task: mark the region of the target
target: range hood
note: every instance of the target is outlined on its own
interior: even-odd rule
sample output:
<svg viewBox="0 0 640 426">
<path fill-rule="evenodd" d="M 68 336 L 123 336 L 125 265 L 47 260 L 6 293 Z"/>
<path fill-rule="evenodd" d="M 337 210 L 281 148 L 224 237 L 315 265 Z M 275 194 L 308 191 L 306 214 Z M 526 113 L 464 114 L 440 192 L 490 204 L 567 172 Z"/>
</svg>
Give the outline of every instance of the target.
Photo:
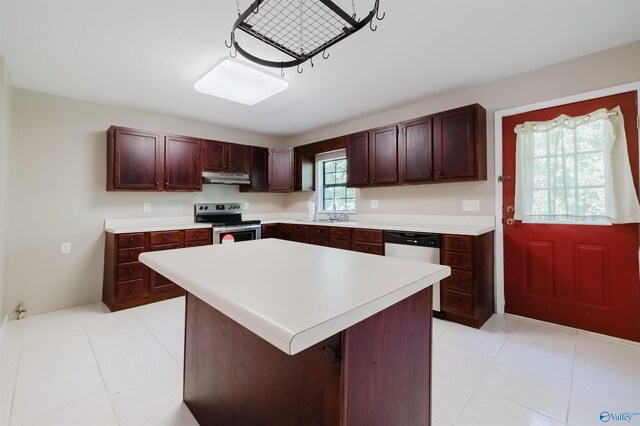
<svg viewBox="0 0 640 426">
<path fill-rule="evenodd" d="M 213 172 L 202 172 L 202 179 L 204 184 L 232 184 L 237 185 L 246 184 L 250 184 L 250 175 L 242 173 Z"/>
</svg>

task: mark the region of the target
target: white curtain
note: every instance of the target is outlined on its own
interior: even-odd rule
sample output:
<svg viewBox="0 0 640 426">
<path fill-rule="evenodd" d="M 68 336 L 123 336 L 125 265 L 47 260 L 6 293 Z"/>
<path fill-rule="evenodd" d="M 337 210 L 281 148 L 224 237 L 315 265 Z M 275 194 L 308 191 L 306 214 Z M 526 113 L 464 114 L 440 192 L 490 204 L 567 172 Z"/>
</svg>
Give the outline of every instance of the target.
<svg viewBox="0 0 640 426">
<path fill-rule="evenodd" d="M 629 162 L 623 116 L 620 107 L 611 110 L 601 109 L 584 116 L 574 117 L 563 115 L 547 122 L 527 122 L 517 125 L 514 130 L 517 134 L 516 147 L 516 182 L 514 219 L 529 222 L 538 222 L 589 221 L 617 223 L 631 223 L 640 222 L 640 206 L 634 185 Z"/>
</svg>

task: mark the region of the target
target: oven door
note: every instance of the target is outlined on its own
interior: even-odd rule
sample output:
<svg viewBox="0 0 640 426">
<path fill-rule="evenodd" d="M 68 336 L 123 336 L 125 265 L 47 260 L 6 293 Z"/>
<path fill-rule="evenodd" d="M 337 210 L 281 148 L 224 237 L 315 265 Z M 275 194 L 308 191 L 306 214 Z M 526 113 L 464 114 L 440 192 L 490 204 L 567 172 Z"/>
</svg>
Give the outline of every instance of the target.
<svg viewBox="0 0 640 426">
<path fill-rule="evenodd" d="M 216 244 L 237 242 L 246 241 L 261 239 L 261 225 L 252 225 L 244 226 L 215 227 L 213 229 L 213 239 L 212 243 Z"/>
</svg>

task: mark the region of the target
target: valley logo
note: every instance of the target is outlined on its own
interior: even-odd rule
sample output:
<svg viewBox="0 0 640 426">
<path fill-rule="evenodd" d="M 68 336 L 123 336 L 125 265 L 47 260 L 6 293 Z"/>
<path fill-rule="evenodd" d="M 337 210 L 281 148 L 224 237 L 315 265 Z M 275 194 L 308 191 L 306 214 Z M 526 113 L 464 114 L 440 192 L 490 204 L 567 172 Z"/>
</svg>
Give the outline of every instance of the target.
<svg viewBox="0 0 640 426">
<path fill-rule="evenodd" d="M 636 416 L 640 416 L 640 412 L 628 412 L 612 413 L 605 411 L 601 412 L 599 417 L 601 422 L 606 423 L 610 421 L 621 421 L 630 422 Z"/>
</svg>

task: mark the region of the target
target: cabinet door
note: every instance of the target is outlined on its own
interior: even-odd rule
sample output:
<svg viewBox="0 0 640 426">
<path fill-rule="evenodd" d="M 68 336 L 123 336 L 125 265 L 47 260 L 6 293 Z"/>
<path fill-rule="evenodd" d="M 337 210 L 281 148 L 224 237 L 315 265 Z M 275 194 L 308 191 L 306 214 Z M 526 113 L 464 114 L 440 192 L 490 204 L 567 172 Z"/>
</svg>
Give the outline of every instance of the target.
<svg viewBox="0 0 640 426">
<path fill-rule="evenodd" d="M 476 155 L 474 132 L 474 106 L 470 106 L 436 114 L 435 118 L 434 147 L 434 171 L 436 179 L 460 178 L 473 178 L 476 173 L 475 167 Z"/>
<path fill-rule="evenodd" d="M 293 191 L 293 149 L 269 149 L 268 172 L 268 190 L 271 192 L 289 192 Z"/>
<path fill-rule="evenodd" d="M 107 190 L 116 190 L 120 189 L 133 190 L 162 190 L 164 182 L 163 178 L 164 142 L 162 135 L 138 130 L 112 127 L 108 132 Z"/>
<path fill-rule="evenodd" d="M 401 137 L 399 145 L 399 165 L 402 182 L 416 182 L 433 180 L 433 160 L 432 117 L 426 117 L 416 120 L 406 122 L 401 125 Z"/>
<path fill-rule="evenodd" d="M 269 152 L 267 148 L 255 147 L 250 147 L 251 155 L 250 178 L 250 186 L 249 190 L 253 192 L 263 192 L 268 190 L 268 177 L 267 172 L 268 154 Z"/>
<path fill-rule="evenodd" d="M 249 160 L 250 149 L 248 146 L 236 144 L 228 144 L 228 171 L 235 173 L 249 173 L 249 169 L 250 159 Z"/>
<path fill-rule="evenodd" d="M 369 151 L 370 159 L 369 167 L 370 173 L 370 182 L 372 185 L 388 183 L 394 183 L 398 181 L 397 141 L 397 127 L 396 125 L 373 130 L 370 133 Z"/>
<path fill-rule="evenodd" d="M 203 141 L 204 161 L 203 160 L 204 170 L 213 172 L 228 171 L 229 165 L 228 161 L 229 159 L 229 144 L 224 142 L 206 140 L 208 141 Z"/>
<path fill-rule="evenodd" d="M 167 278 L 155 271 L 149 268 L 149 288 L 150 292 L 155 293 L 171 289 L 176 287 L 176 284 Z M 163 250 L 176 249 L 181 247 L 181 243 L 171 243 L 173 244 L 168 244 L 153 246 L 150 247 L 150 251 L 158 251 Z"/>
<path fill-rule="evenodd" d="M 200 140 L 192 138 L 177 136 L 166 136 L 165 141 L 165 190 L 200 191 L 202 190 L 200 146 Z"/>
<path fill-rule="evenodd" d="M 347 186 L 351 187 L 369 185 L 369 132 L 364 132 L 348 136 L 346 148 L 347 170 Z"/>
</svg>

